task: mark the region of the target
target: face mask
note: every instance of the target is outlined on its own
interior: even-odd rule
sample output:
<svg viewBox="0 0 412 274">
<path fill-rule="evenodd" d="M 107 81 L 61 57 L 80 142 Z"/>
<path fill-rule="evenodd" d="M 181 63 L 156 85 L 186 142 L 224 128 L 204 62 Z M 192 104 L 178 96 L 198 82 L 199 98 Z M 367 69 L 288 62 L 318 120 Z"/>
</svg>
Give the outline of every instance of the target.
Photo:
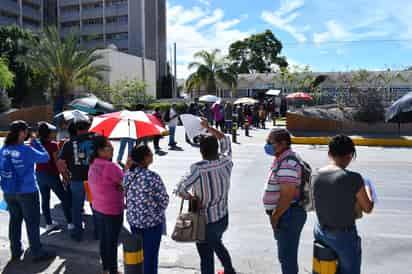
<svg viewBox="0 0 412 274">
<path fill-rule="evenodd" d="M 270 156 L 275 156 L 275 149 L 273 145 L 271 144 L 266 144 L 264 147 L 265 153 L 269 155 Z"/>
</svg>

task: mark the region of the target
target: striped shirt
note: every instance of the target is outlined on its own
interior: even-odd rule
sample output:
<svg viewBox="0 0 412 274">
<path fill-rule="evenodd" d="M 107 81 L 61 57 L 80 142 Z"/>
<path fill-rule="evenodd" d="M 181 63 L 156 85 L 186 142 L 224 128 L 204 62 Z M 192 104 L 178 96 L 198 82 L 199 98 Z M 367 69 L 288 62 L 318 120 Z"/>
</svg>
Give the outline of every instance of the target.
<svg viewBox="0 0 412 274">
<path fill-rule="evenodd" d="M 185 176 L 179 183 L 175 191 L 175 194 L 184 194 L 191 190 L 193 191 L 194 195 L 200 199 L 202 212 L 206 215 L 207 223 L 213 223 L 219 221 L 228 214 L 228 198 L 230 186 L 231 174 L 233 166 L 231 148 L 231 142 L 229 137 L 227 135 L 219 141 L 220 145 L 220 154 L 218 160 L 211 161 L 205 160 L 196 163 L 191 166 L 190 173 Z"/>
<path fill-rule="evenodd" d="M 292 184 L 296 185 L 296 194 L 294 199 L 292 203 L 298 201 L 300 196 L 299 192 L 299 188 L 302 178 L 302 168 L 300 164 L 295 160 L 285 158 L 292 157 L 300 158 L 290 148 L 281 155 L 275 159 L 271 167 L 269 174 L 268 179 L 263 197 L 263 203 L 266 211 L 270 211 L 275 210 L 277 206 L 278 202 L 280 198 L 280 188 L 281 184 Z"/>
</svg>

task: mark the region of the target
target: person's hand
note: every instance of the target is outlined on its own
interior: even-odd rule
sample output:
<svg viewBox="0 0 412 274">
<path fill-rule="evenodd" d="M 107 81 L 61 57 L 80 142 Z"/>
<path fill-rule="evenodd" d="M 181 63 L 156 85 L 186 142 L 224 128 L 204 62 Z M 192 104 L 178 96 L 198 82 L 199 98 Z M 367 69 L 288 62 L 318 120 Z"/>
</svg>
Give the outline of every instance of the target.
<svg viewBox="0 0 412 274">
<path fill-rule="evenodd" d="M 272 228 L 275 230 L 277 229 L 277 224 L 278 226 L 279 219 L 276 215 L 272 214 L 271 219 Z"/>
<path fill-rule="evenodd" d="M 206 129 L 208 129 L 209 128 L 209 124 L 207 120 L 208 119 L 202 118 L 201 119 L 201 126 Z"/>
</svg>

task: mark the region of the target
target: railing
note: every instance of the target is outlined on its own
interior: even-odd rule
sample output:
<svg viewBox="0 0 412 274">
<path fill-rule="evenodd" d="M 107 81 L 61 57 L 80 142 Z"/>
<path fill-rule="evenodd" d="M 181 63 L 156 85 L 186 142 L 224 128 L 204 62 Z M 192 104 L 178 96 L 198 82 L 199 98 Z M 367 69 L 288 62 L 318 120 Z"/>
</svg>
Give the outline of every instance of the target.
<svg viewBox="0 0 412 274">
<path fill-rule="evenodd" d="M 128 24 L 126 23 L 108 23 L 110 24 L 106 24 L 106 33 L 115 33 L 124 32 L 128 32 Z"/>
<path fill-rule="evenodd" d="M 117 48 L 121 49 L 119 48 L 128 48 L 128 39 L 107 39 L 106 42 L 107 45 L 114 44 Z"/>
<path fill-rule="evenodd" d="M 78 12 L 62 12 L 60 16 L 60 21 L 62 22 L 79 21 L 80 19 L 80 13 Z"/>
<path fill-rule="evenodd" d="M 83 7 L 82 14 L 82 19 L 97 18 L 102 18 L 103 16 L 103 8 L 102 8 L 84 9 Z"/>
<path fill-rule="evenodd" d="M 2 0 L 0 6 L 0 10 L 4 10 L 9 12 L 13 14 L 19 14 L 19 8 L 17 2 L 14 2 L 10 0 Z"/>
<path fill-rule="evenodd" d="M 23 6 L 23 16 L 26 17 L 40 21 L 41 19 L 41 10 L 36 10 L 31 7 L 27 6 Z"/>
<path fill-rule="evenodd" d="M 98 34 L 103 33 L 103 25 L 101 24 L 97 25 L 83 25 L 82 31 L 81 34 L 83 35 Z"/>
<path fill-rule="evenodd" d="M 62 28 L 61 31 L 62 36 L 74 35 L 78 35 L 80 32 L 80 27 L 78 26 L 73 26 L 75 27 L 70 27 Z"/>
<path fill-rule="evenodd" d="M 113 6 L 106 6 L 105 11 L 105 16 L 107 17 L 114 16 L 127 15 L 128 13 L 128 6 L 126 5 L 117 5 Z"/>
<path fill-rule="evenodd" d="M 79 0 L 60 0 L 59 3 L 60 6 L 66 6 L 75 5 L 79 5 Z"/>
<path fill-rule="evenodd" d="M 7 25 L 5 26 L 12 25 L 18 25 L 19 23 L 17 18 L 15 19 L 4 17 L 0 17 L 0 25 Z"/>
</svg>

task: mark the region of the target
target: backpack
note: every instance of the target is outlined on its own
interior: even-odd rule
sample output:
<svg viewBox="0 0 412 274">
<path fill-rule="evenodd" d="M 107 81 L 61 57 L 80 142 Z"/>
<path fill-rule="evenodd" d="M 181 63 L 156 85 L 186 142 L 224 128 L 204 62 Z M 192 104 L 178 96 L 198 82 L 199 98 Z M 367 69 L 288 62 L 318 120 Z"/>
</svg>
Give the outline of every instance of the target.
<svg viewBox="0 0 412 274">
<path fill-rule="evenodd" d="M 280 167 L 283 161 L 292 160 L 298 162 L 302 169 L 302 178 L 301 183 L 299 188 L 300 192 L 300 198 L 298 202 L 300 206 L 302 206 L 305 210 L 309 212 L 314 210 L 315 209 L 313 189 L 312 178 L 312 169 L 310 165 L 306 162 L 299 158 L 295 156 L 288 156 L 280 162 L 278 166 Z"/>
</svg>

